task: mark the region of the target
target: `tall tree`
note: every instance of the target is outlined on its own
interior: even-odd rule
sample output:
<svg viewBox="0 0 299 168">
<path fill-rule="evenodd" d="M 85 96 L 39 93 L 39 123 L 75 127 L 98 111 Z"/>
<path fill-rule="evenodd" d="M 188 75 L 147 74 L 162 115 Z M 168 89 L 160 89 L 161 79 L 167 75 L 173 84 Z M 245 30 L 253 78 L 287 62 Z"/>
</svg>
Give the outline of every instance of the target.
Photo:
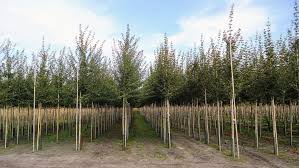
<svg viewBox="0 0 299 168">
<path fill-rule="evenodd" d="M 140 89 L 142 82 L 144 72 L 143 51 L 138 50 L 138 40 L 135 35 L 131 35 L 129 25 L 127 25 L 127 29 L 125 34 L 123 34 L 121 39 L 114 43 L 113 52 L 115 66 L 114 73 L 114 77 L 116 81 L 119 90 L 120 96 L 130 103 L 132 105 L 137 105 L 140 94 Z"/>
<path fill-rule="evenodd" d="M 238 42 L 240 34 L 240 29 L 239 32 L 238 30 L 234 36 L 232 27 L 234 11 L 234 5 L 232 5 L 231 10 L 229 17 L 229 26 L 227 35 L 225 32 L 224 37 L 224 39 L 226 43 L 227 47 L 227 54 L 229 57 L 230 62 L 229 66 L 230 64 L 231 88 L 231 123 L 232 149 L 232 154 L 234 158 L 236 156 L 235 149 L 237 152 L 237 158 L 239 158 L 239 152 L 238 133 L 237 125 L 236 108 L 236 102 L 235 97 L 236 99 L 235 86 L 234 71 L 235 67 L 233 62 L 234 58 L 234 53 L 237 47 L 236 43 Z"/>
</svg>

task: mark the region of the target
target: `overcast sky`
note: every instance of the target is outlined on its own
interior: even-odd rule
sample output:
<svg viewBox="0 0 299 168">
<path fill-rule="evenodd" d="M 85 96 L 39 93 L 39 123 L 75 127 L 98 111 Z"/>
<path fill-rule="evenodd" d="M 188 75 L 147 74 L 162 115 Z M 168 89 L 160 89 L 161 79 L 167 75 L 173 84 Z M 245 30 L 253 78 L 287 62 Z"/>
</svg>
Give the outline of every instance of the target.
<svg viewBox="0 0 299 168">
<path fill-rule="evenodd" d="M 154 51 L 163 38 L 163 34 L 167 33 L 170 39 L 178 49 L 186 49 L 193 47 L 194 43 L 199 43 L 202 33 L 206 40 L 212 37 L 216 37 L 219 31 L 226 30 L 230 5 L 235 2 L 235 27 L 241 28 L 243 36 L 247 38 L 253 37 L 257 31 L 261 32 L 265 27 L 268 18 L 272 25 L 272 31 L 275 38 L 278 38 L 282 34 L 286 34 L 287 30 L 290 26 L 292 17 L 294 0 L 182 0 L 47 0 L 0 0 L 0 20 L 2 21 L 0 27 L 0 41 L 8 37 L 17 44 L 18 48 L 24 48 L 27 53 L 36 52 L 41 46 L 42 37 L 44 36 L 46 43 L 50 43 L 55 49 L 59 49 L 65 46 L 74 46 L 75 42 L 75 37 L 78 31 L 79 24 L 88 25 L 96 34 L 96 39 L 101 41 L 106 40 L 104 47 L 104 55 L 111 55 L 111 47 L 113 37 L 117 39 L 126 28 L 126 24 L 130 24 L 132 32 L 140 39 L 139 47 L 144 50 L 147 60 L 152 60 Z"/>
</svg>

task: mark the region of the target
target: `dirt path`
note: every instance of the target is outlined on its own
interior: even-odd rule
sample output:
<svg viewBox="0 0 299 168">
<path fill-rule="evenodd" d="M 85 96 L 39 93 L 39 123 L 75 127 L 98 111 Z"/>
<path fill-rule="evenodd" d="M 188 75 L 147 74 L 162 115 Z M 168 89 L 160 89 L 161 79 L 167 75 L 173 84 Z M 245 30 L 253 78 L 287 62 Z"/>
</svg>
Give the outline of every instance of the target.
<svg viewBox="0 0 299 168">
<path fill-rule="evenodd" d="M 180 152 L 176 152 L 187 158 L 185 160 L 191 159 L 190 162 L 193 166 L 197 166 L 203 164 L 208 163 L 208 167 L 242 167 L 242 168 L 252 167 L 261 168 L 259 167 L 268 168 L 280 168 L 295 167 L 299 167 L 299 165 L 292 165 L 288 164 L 282 160 L 274 156 L 258 152 L 254 149 L 241 147 L 241 156 L 240 160 L 233 160 L 230 156 L 226 156 L 215 149 L 199 142 L 180 133 L 174 133 L 174 139 L 173 141 L 175 145 L 175 150 L 181 150 Z M 200 164 L 195 165 L 199 162 Z"/>
<path fill-rule="evenodd" d="M 144 123 L 140 117 L 137 123 L 137 127 L 133 125 L 131 133 L 132 138 L 129 139 L 127 150 L 122 151 L 121 142 L 121 132 L 120 125 L 116 125 L 112 130 L 103 137 L 93 142 L 84 142 L 82 151 L 78 152 L 74 150 L 75 144 L 70 142 L 57 144 L 55 143 L 45 145 L 42 151 L 31 153 L 31 145 L 20 145 L 7 150 L 0 148 L 0 168 L 15 168 L 20 167 L 24 168 L 67 167 L 71 168 L 75 167 L 86 167 L 90 168 L 97 167 L 126 168 L 183 168 L 192 167 L 228 168 L 233 167 L 237 168 L 262 167 L 282 167 L 283 164 L 278 164 L 268 158 L 255 153 L 252 151 L 248 152 L 239 161 L 233 160 L 229 157 L 219 152 L 215 149 L 199 142 L 180 133 L 173 133 L 173 149 L 167 149 L 160 139 L 152 134 L 153 130 L 149 130 L 149 125 Z M 141 122 L 142 126 L 138 123 Z"/>
</svg>

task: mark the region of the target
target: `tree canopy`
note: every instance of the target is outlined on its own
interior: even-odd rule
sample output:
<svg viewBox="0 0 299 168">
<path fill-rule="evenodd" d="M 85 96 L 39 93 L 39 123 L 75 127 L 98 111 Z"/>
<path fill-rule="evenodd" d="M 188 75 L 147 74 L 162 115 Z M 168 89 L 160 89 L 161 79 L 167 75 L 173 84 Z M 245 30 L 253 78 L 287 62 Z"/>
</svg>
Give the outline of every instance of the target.
<svg viewBox="0 0 299 168">
<path fill-rule="evenodd" d="M 299 12 L 298 5 L 295 1 L 291 27 L 278 39 L 273 38 L 270 20 L 265 25 L 264 32 L 258 32 L 255 37 L 246 40 L 240 29 L 233 33 L 229 26 L 228 31 L 220 32 L 216 38 L 209 41 L 203 41 L 204 34 L 198 44 L 185 51 L 178 51 L 165 34 L 155 53 L 155 60 L 147 63 L 150 67 L 146 69 L 146 64 L 142 50 L 138 47 L 139 39 L 131 31 L 128 24 L 126 31 L 119 40 L 115 40 L 112 49 L 112 56 L 103 55 L 103 43 L 95 39 L 95 33 L 88 28 L 80 26 L 78 34 L 75 39 L 75 48 L 63 48 L 59 50 L 52 48 L 45 37 L 42 41 L 41 48 L 31 55 L 20 49 L 9 39 L 4 40 L 0 45 L 0 105 L 29 106 L 33 101 L 33 82 L 36 77 L 36 101 L 46 106 L 55 106 L 59 101 L 62 106 L 73 106 L 76 101 L 76 77 L 78 72 L 79 88 L 84 105 L 92 103 L 102 105 L 120 105 L 123 97 L 134 106 L 153 103 L 161 103 L 166 99 L 179 104 L 190 103 L 193 99 L 203 103 L 205 92 L 209 103 L 215 103 L 218 99 L 228 104 L 231 96 L 230 73 L 230 62 L 228 52 L 228 40 L 232 42 L 234 74 L 235 78 L 235 93 L 237 102 L 254 102 L 269 103 L 272 97 L 281 103 L 299 100 Z"/>
</svg>

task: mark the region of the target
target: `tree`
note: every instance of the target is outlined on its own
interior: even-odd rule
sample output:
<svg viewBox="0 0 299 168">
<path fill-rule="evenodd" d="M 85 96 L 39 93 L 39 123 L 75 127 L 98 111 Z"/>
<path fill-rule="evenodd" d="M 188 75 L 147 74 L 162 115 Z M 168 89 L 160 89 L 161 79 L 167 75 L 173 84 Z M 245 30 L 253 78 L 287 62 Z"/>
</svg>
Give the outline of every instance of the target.
<svg viewBox="0 0 299 168">
<path fill-rule="evenodd" d="M 229 17 L 229 25 L 228 34 L 225 33 L 224 39 L 227 45 L 227 53 L 229 57 L 230 62 L 231 86 L 231 118 L 232 146 L 232 154 L 234 158 L 235 156 L 235 148 L 237 151 L 237 158 L 239 158 L 239 145 L 238 141 L 237 122 L 236 112 L 235 89 L 234 71 L 234 67 L 235 68 L 233 63 L 234 55 L 234 50 L 235 52 L 237 46 L 236 44 L 239 38 L 240 34 L 240 29 L 233 37 L 233 31 L 232 26 L 234 10 L 234 5 L 232 5 L 231 10 Z"/>
<path fill-rule="evenodd" d="M 50 74 L 50 66 L 49 68 L 50 61 L 50 57 L 55 57 L 51 55 L 53 54 L 54 56 L 55 52 L 50 53 L 50 46 L 46 47 L 44 38 L 43 37 L 42 46 L 40 50 L 34 57 L 36 57 L 38 62 L 36 63 L 39 65 L 37 65 L 36 86 L 36 99 L 38 103 L 42 103 L 44 105 L 51 105 L 51 100 L 53 100 L 52 97 L 50 83 L 51 85 Z"/>
<path fill-rule="evenodd" d="M 128 122 L 128 107 L 130 105 L 136 105 L 138 102 L 140 94 L 140 90 L 143 74 L 143 51 L 138 51 L 138 39 L 135 38 L 135 36 L 130 34 L 130 29 L 128 24 L 127 26 L 127 30 L 125 34 L 126 35 L 122 34 L 122 39 L 117 41 L 116 45 L 114 41 L 113 54 L 115 63 L 114 76 L 119 92 L 119 94 L 122 99 L 122 104 L 123 108 L 122 117 L 123 148 L 125 149 L 128 136 L 127 132 L 129 123 Z M 128 105 L 128 101 L 130 104 Z"/>
<path fill-rule="evenodd" d="M 164 130 L 164 142 L 168 139 L 168 147 L 171 147 L 170 128 L 170 116 L 169 112 L 170 100 L 174 99 L 177 94 L 178 96 L 178 91 L 182 85 L 182 72 L 180 68 L 176 59 L 175 51 L 171 44 L 169 48 L 168 39 L 165 33 L 164 39 L 164 43 L 160 47 L 157 52 L 156 61 L 153 69 L 149 77 L 146 86 L 148 87 L 146 88 L 152 95 L 147 97 L 150 97 L 152 102 L 162 103 L 161 105 L 165 104 L 167 113 L 166 112 L 167 121 L 163 121 L 167 123 L 167 131 Z M 166 136 L 166 131 L 167 133 L 167 139 Z"/>
<path fill-rule="evenodd" d="M 135 38 L 135 36 L 130 34 L 130 29 L 128 24 L 126 34 L 122 34 L 122 39 L 114 43 L 113 52 L 115 68 L 114 71 L 114 77 L 118 87 L 120 97 L 124 99 L 134 106 L 138 103 L 138 99 L 140 95 L 140 89 L 142 82 L 144 71 L 143 55 L 143 51 L 138 51 L 138 39 Z"/>
</svg>

